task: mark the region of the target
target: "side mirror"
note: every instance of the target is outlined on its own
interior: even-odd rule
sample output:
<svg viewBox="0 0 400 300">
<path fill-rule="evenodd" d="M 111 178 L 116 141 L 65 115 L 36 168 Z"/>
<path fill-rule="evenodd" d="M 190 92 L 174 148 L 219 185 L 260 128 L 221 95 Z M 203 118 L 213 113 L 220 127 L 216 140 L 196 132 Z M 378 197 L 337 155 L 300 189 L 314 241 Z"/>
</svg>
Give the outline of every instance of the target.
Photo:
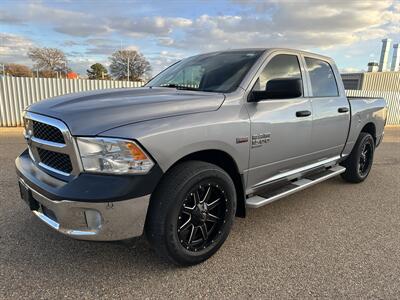
<svg viewBox="0 0 400 300">
<path fill-rule="evenodd" d="M 301 97 L 302 95 L 302 80 L 299 78 L 282 78 L 277 79 L 269 80 L 266 85 L 266 89 L 263 91 L 252 91 L 249 98 L 249 102 L 258 102 L 262 100 L 271 99 L 285 99 Z"/>
</svg>

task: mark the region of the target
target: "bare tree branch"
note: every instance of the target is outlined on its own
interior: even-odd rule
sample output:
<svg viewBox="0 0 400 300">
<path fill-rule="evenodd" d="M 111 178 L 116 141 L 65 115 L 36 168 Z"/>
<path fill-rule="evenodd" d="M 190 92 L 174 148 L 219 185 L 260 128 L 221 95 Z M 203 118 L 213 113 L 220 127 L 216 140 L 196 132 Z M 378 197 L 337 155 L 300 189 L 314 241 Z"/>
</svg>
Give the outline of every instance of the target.
<svg viewBox="0 0 400 300">
<path fill-rule="evenodd" d="M 67 72 L 67 60 L 64 52 L 58 49 L 54 48 L 48 48 L 31 48 L 28 53 L 28 55 L 35 64 L 35 68 L 44 71 L 56 72 L 57 71 Z"/>
<path fill-rule="evenodd" d="M 150 64 L 142 54 L 137 51 L 133 50 L 119 50 L 114 52 L 110 58 L 111 63 L 110 66 L 110 71 L 112 75 L 118 79 L 126 79 L 128 75 L 128 59 L 129 61 L 129 79 L 134 81 L 143 79 L 143 76 L 149 73 L 151 69 Z"/>
</svg>

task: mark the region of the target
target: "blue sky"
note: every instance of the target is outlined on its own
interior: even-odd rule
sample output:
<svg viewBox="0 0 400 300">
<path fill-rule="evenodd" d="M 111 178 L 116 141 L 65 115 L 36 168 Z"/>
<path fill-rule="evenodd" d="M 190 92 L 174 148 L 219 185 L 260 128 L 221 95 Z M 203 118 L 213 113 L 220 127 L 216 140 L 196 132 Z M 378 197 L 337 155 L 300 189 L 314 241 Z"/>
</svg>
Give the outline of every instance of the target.
<svg viewBox="0 0 400 300">
<path fill-rule="evenodd" d="M 302 0 L 280 1 L 276 0 L 254 1 L 234 0 L 176 1 L 113 1 L 109 0 L 87 1 L 62 0 L 58 1 L 16 1 L 0 0 L 0 62 L 11 62 L 32 65 L 26 53 L 30 47 L 56 47 L 62 49 L 67 55 L 70 67 L 84 75 L 87 68 L 95 62 L 108 63 L 108 57 L 116 50 L 122 47 L 139 50 L 149 60 L 155 73 L 181 58 L 202 52 L 233 48 L 254 47 L 286 47 L 302 49 L 324 54 L 334 58 L 342 71 L 355 71 L 365 69 L 368 61 L 379 60 L 379 56 L 382 38 L 389 37 L 395 42 L 400 42 L 400 0 L 382 0 L 370 1 L 348 0 Z"/>
</svg>

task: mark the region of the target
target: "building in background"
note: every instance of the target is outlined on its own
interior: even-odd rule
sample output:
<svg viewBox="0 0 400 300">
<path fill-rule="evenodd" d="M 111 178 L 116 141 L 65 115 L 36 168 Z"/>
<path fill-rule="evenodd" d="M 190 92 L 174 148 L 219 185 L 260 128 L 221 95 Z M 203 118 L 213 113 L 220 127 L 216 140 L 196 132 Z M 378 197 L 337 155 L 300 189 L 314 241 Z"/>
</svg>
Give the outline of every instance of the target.
<svg viewBox="0 0 400 300">
<path fill-rule="evenodd" d="M 345 88 L 345 89 L 350 90 L 382 91 L 400 92 L 400 72 L 365 72 L 363 73 L 349 73 L 341 74 Z"/>
<path fill-rule="evenodd" d="M 391 71 L 399 71 L 400 69 L 400 56 L 399 45 L 398 43 L 393 45 L 393 54 L 392 58 Z"/>
<path fill-rule="evenodd" d="M 389 60 L 390 48 L 392 40 L 388 38 L 383 39 L 379 64 L 373 61 L 368 63 L 368 72 L 350 73 L 341 74 L 343 81 L 346 90 L 354 90 L 377 91 L 400 92 L 400 54 L 399 43 L 393 44 L 393 49 L 391 61 L 390 65 Z"/>
<path fill-rule="evenodd" d="M 369 62 L 368 65 L 368 72 L 378 72 L 379 68 L 379 64 L 376 62 Z"/>
<path fill-rule="evenodd" d="M 387 38 L 382 40 L 382 46 L 380 59 L 379 66 L 379 71 L 382 72 L 386 71 L 387 69 L 388 62 L 390 49 L 391 41 L 391 39 Z"/>
</svg>

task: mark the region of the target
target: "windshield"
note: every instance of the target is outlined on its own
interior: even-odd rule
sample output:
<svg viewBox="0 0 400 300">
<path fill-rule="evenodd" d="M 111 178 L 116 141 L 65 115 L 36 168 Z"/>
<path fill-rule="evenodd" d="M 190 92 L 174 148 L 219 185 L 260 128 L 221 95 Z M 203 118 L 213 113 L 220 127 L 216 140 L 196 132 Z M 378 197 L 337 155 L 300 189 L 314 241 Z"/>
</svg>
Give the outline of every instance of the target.
<svg viewBox="0 0 400 300">
<path fill-rule="evenodd" d="M 262 53 L 262 49 L 255 51 L 231 51 L 206 54 L 196 56 L 185 59 L 171 66 L 151 80 L 146 86 L 168 87 L 180 89 L 186 89 L 211 92 L 221 92 L 225 93 L 234 91 L 239 85 L 246 74 Z"/>
</svg>

